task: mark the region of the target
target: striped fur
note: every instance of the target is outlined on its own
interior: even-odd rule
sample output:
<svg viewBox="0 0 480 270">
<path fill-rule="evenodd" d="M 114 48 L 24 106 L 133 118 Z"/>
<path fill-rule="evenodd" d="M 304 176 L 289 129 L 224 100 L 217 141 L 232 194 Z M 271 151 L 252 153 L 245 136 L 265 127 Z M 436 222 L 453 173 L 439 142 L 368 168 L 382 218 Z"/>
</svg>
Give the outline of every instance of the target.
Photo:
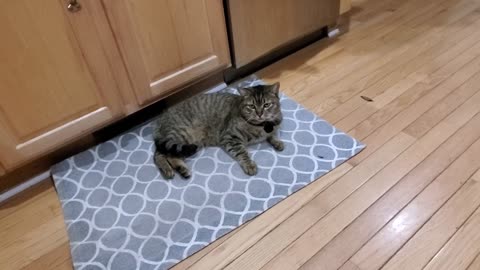
<svg viewBox="0 0 480 270">
<path fill-rule="evenodd" d="M 220 146 L 233 158 L 237 161 L 247 175 L 255 175 L 258 167 L 248 154 L 246 146 L 250 144 L 267 140 L 277 151 L 283 150 L 283 144 L 276 136 L 278 126 L 282 120 L 279 97 L 278 98 L 279 83 L 271 85 L 263 85 L 239 89 L 240 95 L 236 95 L 228 93 L 215 93 L 196 96 L 174 106 L 159 116 L 155 123 L 153 135 L 156 148 L 154 159 L 155 163 L 166 178 L 170 179 L 174 177 L 176 171 L 186 178 L 190 177 L 191 173 L 183 160 L 187 157 L 193 155 L 202 147 L 215 146 Z"/>
</svg>

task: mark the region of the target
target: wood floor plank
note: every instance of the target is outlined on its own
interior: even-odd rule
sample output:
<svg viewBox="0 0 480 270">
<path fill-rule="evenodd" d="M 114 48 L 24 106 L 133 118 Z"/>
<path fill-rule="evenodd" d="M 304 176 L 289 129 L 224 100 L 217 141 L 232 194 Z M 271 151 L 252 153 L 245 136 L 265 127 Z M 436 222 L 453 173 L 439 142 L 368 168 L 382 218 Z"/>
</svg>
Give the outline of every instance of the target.
<svg viewBox="0 0 480 270">
<path fill-rule="evenodd" d="M 358 8 L 360 6 L 370 5 L 371 9 L 372 10 L 365 10 L 355 17 L 356 20 L 363 23 L 367 23 L 371 22 L 371 16 L 378 13 L 383 10 L 389 10 L 392 12 L 399 8 L 403 7 L 403 5 L 399 5 L 399 3 L 394 1 L 379 1 L 359 0 L 356 0 L 352 1 L 352 6 L 354 6 Z M 409 0 L 405 0 L 405 4 L 409 2 Z M 386 18 L 382 18 L 383 21 Z"/>
<path fill-rule="evenodd" d="M 446 97 L 432 108 L 421 116 L 419 118 L 404 129 L 404 132 L 414 137 L 418 138 L 423 136 L 431 127 L 435 125 L 448 115 L 459 106 L 465 102 L 475 94 L 478 90 L 478 88 L 474 86 L 476 79 L 479 84 L 480 82 L 480 77 L 474 77 L 466 83 L 461 86 L 455 91 Z"/>
<path fill-rule="evenodd" d="M 375 32 L 382 33 L 383 36 L 391 31 L 387 29 L 393 25 L 401 25 L 419 16 L 423 16 L 425 12 L 432 9 L 435 5 L 437 5 L 444 2 L 442 1 L 434 1 L 428 0 L 420 2 L 416 1 L 404 1 L 401 3 L 397 1 L 384 1 L 382 2 L 385 6 L 378 5 L 378 2 L 370 1 L 363 1 L 363 7 L 362 2 L 353 0 L 355 8 L 364 8 L 359 14 L 355 14 L 352 16 L 352 20 L 357 21 L 361 21 L 362 24 L 354 31 L 345 36 L 345 40 L 350 41 L 361 40 L 368 37 L 371 32 Z M 392 13 L 387 17 L 379 16 L 380 20 L 377 19 L 375 14 L 383 15 L 383 12 Z M 416 12 L 412 13 L 412 11 L 420 11 Z"/>
<path fill-rule="evenodd" d="M 35 260 L 31 263 L 20 269 L 23 270 L 36 270 L 40 269 L 61 270 L 68 270 L 72 269 L 72 263 L 70 257 L 70 250 L 69 243 L 65 242 L 49 252 Z"/>
<path fill-rule="evenodd" d="M 477 141 L 430 185 L 394 218 L 378 233 L 359 250 L 350 260 L 362 269 L 380 269 L 440 207 L 453 195 L 478 168 L 480 165 L 474 158 L 480 154 L 480 141 Z"/>
<path fill-rule="evenodd" d="M 478 181 L 480 181 L 480 170 L 476 172 L 472 177 L 474 179 Z"/>
<path fill-rule="evenodd" d="M 53 219 L 62 215 L 59 200 L 54 190 L 50 189 L 42 196 L 37 198 L 35 205 L 28 204 L 23 207 L 18 207 L 17 210 L 6 217 L 0 219 L 0 249 L 7 249 L 17 242 L 19 238 L 37 229 L 38 227 L 48 223 Z"/>
<path fill-rule="evenodd" d="M 0 206 L 0 240 L 0 244 L 2 252 L 0 252 L 0 269 L 20 269 L 24 267 L 35 269 L 40 259 L 60 245 L 68 243 L 62 214 L 59 201 L 54 189 L 52 181 L 44 181 L 8 201 Z M 64 260 L 70 260 L 68 247 L 64 252 L 65 257 Z M 71 269 L 71 264 L 69 267 L 63 269 Z"/>
<path fill-rule="evenodd" d="M 480 205 L 480 182 L 471 179 L 411 238 L 382 269 L 386 270 L 401 269 L 419 270 L 423 268 L 444 245 L 457 230 L 470 216 Z"/>
<path fill-rule="evenodd" d="M 344 163 L 317 181 L 310 184 L 308 189 L 303 189 L 288 197 L 283 202 L 276 205 L 260 216 L 248 223 L 245 227 L 240 230 L 236 230 L 234 234 L 226 241 L 222 243 L 196 262 L 190 269 L 221 269 L 227 265 L 233 260 L 259 241 L 273 229 L 287 219 L 299 209 L 300 209 L 316 196 L 329 187 L 329 186 L 351 170 L 352 166 L 347 163 Z M 395 152 L 395 148 L 390 150 Z"/>
<path fill-rule="evenodd" d="M 467 270 L 476 270 L 480 269 L 480 252 L 475 259 L 470 265 Z"/>
<path fill-rule="evenodd" d="M 350 160 L 351 164 L 358 164 L 367 157 L 380 146 L 416 120 L 416 119 L 427 111 L 467 81 L 473 76 L 475 76 L 480 68 L 480 58 L 477 57 L 459 70 L 459 71 L 437 86 L 430 92 L 393 118 L 387 123 L 380 128 L 374 131 L 365 138 L 362 138 L 356 135 L 355 131 L 348 132 L 357 138 L 363 140 L 369 147 Z M 417 87 L 423 87 L 421 83 Z"/>
<path fill-rule="evenodd" d="M 446 168 L 472 144 L 480 137 L 480 115 L 478 115 L 459 130 L 421 163 L 417 166 L 384 195 L 322 249 L 303 266 L 302 269 L 320 269 L 324 270 L 333 269 L 337 269 L 359 250 L 362 246 L 421 191 L 429 184 Z"/>
<path fill-rule="evenodd" d="M 353 263 L 349 261 L 348 261 L 339 268 L 337 269 L 342 270 L 363 270 L 361 269 Z"/>
<path fill-rule="evenodd" d="M 35 229 L 29 232 L 25 232 L 22 236 L 18 237 L 16 241 L 8 246 L 8 248 L 2 250 L 0 254 L 0 269 L 20 269 L 34 262 L 39 258 L 65 243 L 66 233 L 63 217 L 60 215 L 51 219 L 46 223 L 39 226 Z"/>
<path fill-rule="evenodd" d="M 426 96 L 431 95 L 431 92 L 436 90 L 435 87 L 446 81 L 441 79 L 433 84 L 420 82 L 399 97 L 383 108 L 373 114 L 352 129 L 348 130 L 349 133 L 360 139 L 364 138 L 396 116 L 414 103 Z M 446 73 L 444 78 L 451 78 L 451 76 L 466 63 L 468 63 L 468 59 L 471 59 L 473 53 L 477 58 L 480 54 L 480 42 L 473 49 L 472 51 L 468 51 L 456 59 L 455 63 L 451 63 L 451 65 L 447 65 L 445 69 L 440 69 L 438 73 Z M 468 81 L 466 88 L 470 89 L 473 83 L 478 83 L 475 76 L 473 79 Z M 439 102 L 442 102 L 451 98 L 452 94 L 450 93 L 445 99 Z M 447 72 L 444 70 L 446 69 L 450 70 Z M 462 88 L 463 84 L 459 87 Z"/>
<path fill-rule="evenodd" d="M 239 245 L 233 242 L 228 244 L 232 245 L 227 254 L 216 253 L 211 253 L 209 260 L 201 261 L 192 267 L 192 269 L 221 269 L 229 263 L 232 263 L 224 269 L 257 269 L 266 263 L 291 242 L 298 237 L 301 233 L 312 225 L 337 205 L 352 192 L 376 173 L 414 142 L 410 137 L 400 134 L 381 148 L 363 163 L 355 167 L 317 196 L 307 204 L 269 233 L 262 238 L 253 246 L 242 254 L 237 252 L 236 249 Z M 229 260 L 218 262 L 215 258 L 222 259 L 232 253 L 242 255 L 232 262 L 236 256 L 232 256 Z"/>
<path fill-rule="evenodd" d="M 417 37 L 412 41 L 407 42 L 403 44 L 410 48 L 404 52 L 402 56 L 398 56 L 392 61 L 380 67 L 373 71 L 367 69 L 368 65 L 364 66 L 353 75 L 356 75 L 364 71 L 368 71 L 368 75 L 362 78 L 354 77 L 345 77 L 335 85 L 331 85 L 325 89 L 318 85 L 313 85 L 312 88 L 317 89 L 323 89 L 323 91 L 318 91 L 310 92 L 314 95 L 304 95 L 304 99 L 298 99 L 307 107 L 312 108 L 318 114 L 323 115 L 339 106 L 367 88 L 371 86 L 370 95 L 374 96 L 380 93 L 403 77 L 410 73 L 404 74 L 404 72 L 411 72 L 410 70 L 398 68 L 413 60 L 417 57 L 442 40 L 441 35 L 449 29 L 448 25 L 443 27 L 434 28 L 422 35 L 421 32 L 417 32 Z M 462 9 L 462 12 L 455 12 L 452 18 L 446 17 L 452 20 L 453 27 L 460 29 L 468 24 L 468 19 L 462 20 L 463 17 L 472 11 L 467 7 L 471 7 L 471 3 L 461 2 L 465 4 L 454 8 Z M 445 14 L 440 14 L 431 19 L 441 21 Z M 384 46 L 369 48 L 375 52 L 381 50 Z M 383 64 L 383 56 L 378 61 L 372 62 L 372 66 L 377 62 Z M 402 41 L 394 47 L 397 48 L 402 48 Z M 405 31 L 400 30 L 401 34 Z"/>
<path fill-rule="evenodd" d="M 442 249 L 424 269 L 427 270 L 451 270 L 466 269 L 472 262 L 480 251 L 480 207 L 475 212 Z"/>
<path fill-rule="evenodd" d="M 445 65 L 445 58 L 449 58 L 447 62 L 474 44 L 477 39 L 471 38 L 471 34 L 475 33 L 479 23 L 478 18 L 475 12 L 471 12 L 469 15 L 450 26 L 445 27 L 446 30 L 439 36 L 432 32 L 433 37 L 426 37 L 430 40 L 440 40 L 434 43 L 433 47 L 425 47 L 425 44 L 420 44 L 412 48 L 401 57 L 401 65 L 388 75 L 384 75 L 384 69 L 377 71 L 379 75 L 375 82 L 362 90 L 349 94 L 342 92 L 339 98 L 344 99 L 346 95 L 350 96 L 341 104 L 333 108 L 330 112 L 321 114 L 326 120 L 334 123 L 346 117 L 357 109 L 362 107 L 365 103 L 359 96 L 368 96 L 374 100 L 381 99 L 376 103 L 380 105 L 383 102 L 381 96 L 384 92 L 400 94 L 417 82 L 427 81 L 429 72 L 430 74 Z M 448 50 L 452 52 L 445 57 L 437 57 Z M 462 44 L 464 37 L 468 41 L 465 48 Z M 451 39 L 445 39 L 444 36 L 456 36 Z M 453 47 L 457 47 L 456 51 Z M 415 56 L 412 59 L 411 55 Z"/>
<path fill-rule="evenodd" d="M 396 1 L 383 1 L 380 3 L 373 1 L 358 1 L 352 0 L 354 8 L 365 8 L 358 13 L 353 15 L 351 19 L 352 20 L 360 23 L 356 30 L 351 32 L 351 34 L 345 36 L 345 40 L 361 40 L 368 37 L 369 33 L 374 32 L 382 32 L 382 35 L 386 35 L 383 29 L 389 26 L 402 24 L 409 21 L 418 16 L 423 15 L 425 11 L 431 10 L 435 3 L 440 3 L 442 2 L 430 1 L 423 1 L 420 3 L 417 1 L 403 1 L 403 3 Z M 411 13 L 412 10 L 420 11 L 420 13 L 414 14 Z M 388 16 L 384 17 L 385 12 Z"/>
<path fill-rule="evenodd" d="M 369 103 L 365 103 L 336 123 L 334 119 L 330 119 L 330 114 L 325 115 L 325 119 L 335 124 L 339 129 L 348 131 L 354 128 L 362 122 L 374 114 L 386 109 L 392 111 L 391 107 L 395 107 L 397 111 L 402 110 L 401 105 L 410 104 L 410 102 L 403 101 L 404 99 L 415 100 L 414 96 L 421 97 L 420 93 L 424 93 L 442 82 L 458 70 L 456 64 L 467 63 L 474 53 L 480 54 L 480 45 L 478 42 L 480 38 L 480 34 L 469 35 L 465 40 L 464 40 L 449 48 L 446 52 L 442 54 L 391 87 L 386 90 Z M 418 83 L 423 83 L 427 86 L 418 91 L 413 86 Z M 456 61 L 450 64 L 451 61 L 459 58 L 463 61 Z M 360 93 L 361 96 L 368 96 L 368 93 Z M 336 115 L 331 117 L 340 117 L 340 115 Z M 395 113 L 391 111 L 390 115 Z M 331 113 L 335 114 L 335 110 Z"/>
<path fill-rule="evenodd" d="M 314 255 L 364 211 L 387 191 L 458 130 L 480 111 L 480 92 L 473 101 L 463 105 L 424 136 L 416 142 L 362 186 L 325 217 L 318 222 L 281 252 L 263 268 L 265 269 L 297 269 L 310 259 Z"/>
</svg>

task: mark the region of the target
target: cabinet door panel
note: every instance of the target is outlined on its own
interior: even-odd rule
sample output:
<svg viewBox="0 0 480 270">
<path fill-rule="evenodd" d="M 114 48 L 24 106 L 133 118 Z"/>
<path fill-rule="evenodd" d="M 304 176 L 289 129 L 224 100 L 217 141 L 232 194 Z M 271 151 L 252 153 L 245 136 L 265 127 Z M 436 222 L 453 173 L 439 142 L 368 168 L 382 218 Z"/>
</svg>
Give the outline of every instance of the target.
<svg viewBox="0 0 480 270">
<path fill-rule="evenodd" d="M 114 30 L 118 38 L 119 46 L 126 61 L 128 70 L 136 91 L 139 103 L 143 104 L 154 99 L 168 94 L 172 89 L 189 82 L 209 72 L 229 64 L 229 57 L 223 9 L 221 0 L 199 0 L 195 1 L 183 0 L 103 0 Z"/>
<path fill-rule="evenodd" d="M 73 138 L 111 120 L 121 113 L 121 100 L 117 97 L 115 84 L 92 21 L 89 17 L 88 5 L 84 5 L 81 11 L 73 13 L 66 12 L 66 2 L 57 0 L 32 1 L 22 0 L 0 1 L 0 32 L 3 38 L 0 47 L 0 160 L 8 168 L 53 149 Z"/>
</svg>

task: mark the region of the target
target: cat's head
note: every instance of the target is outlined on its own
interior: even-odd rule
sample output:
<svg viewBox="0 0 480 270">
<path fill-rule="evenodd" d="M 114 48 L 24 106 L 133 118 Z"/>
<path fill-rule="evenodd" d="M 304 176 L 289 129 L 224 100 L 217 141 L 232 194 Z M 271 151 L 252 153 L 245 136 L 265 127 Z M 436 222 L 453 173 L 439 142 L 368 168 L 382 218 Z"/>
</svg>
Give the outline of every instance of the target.
<svg viewBox="0 0 480 270">
<path fill-rule="evenodd" d="M 240 94 L 243 98 L 240 107 L 241 116 L 249 123 L 255 125 L 261 125 L 268 122 L 272 123 L 276 125 L 280 124 L 282 117 L 280 106 L 279 91 L 280 84 L 278 82 L 272 85 L 260 85 L 238 89 Z"/>
</svg>

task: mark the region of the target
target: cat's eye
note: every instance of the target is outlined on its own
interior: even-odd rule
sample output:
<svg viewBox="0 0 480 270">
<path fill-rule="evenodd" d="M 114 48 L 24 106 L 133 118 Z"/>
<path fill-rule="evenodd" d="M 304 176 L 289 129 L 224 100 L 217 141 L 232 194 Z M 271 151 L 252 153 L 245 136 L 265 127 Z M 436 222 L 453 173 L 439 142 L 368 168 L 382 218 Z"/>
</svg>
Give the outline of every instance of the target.
<svg viewBox="0 0 480 270">
<path fill-rule="evenodd" d="M 264 106 L 264 108 L 268 108 L 272 106 L 272 103 L 265 103 Z"/>
<path fill-rule="evenodd" d="M 246 107 L 251 110 L 254 110 L 255 108 L 255 106 L 250 104 L 251 105 L 247 105 Z"/>
</svg>

